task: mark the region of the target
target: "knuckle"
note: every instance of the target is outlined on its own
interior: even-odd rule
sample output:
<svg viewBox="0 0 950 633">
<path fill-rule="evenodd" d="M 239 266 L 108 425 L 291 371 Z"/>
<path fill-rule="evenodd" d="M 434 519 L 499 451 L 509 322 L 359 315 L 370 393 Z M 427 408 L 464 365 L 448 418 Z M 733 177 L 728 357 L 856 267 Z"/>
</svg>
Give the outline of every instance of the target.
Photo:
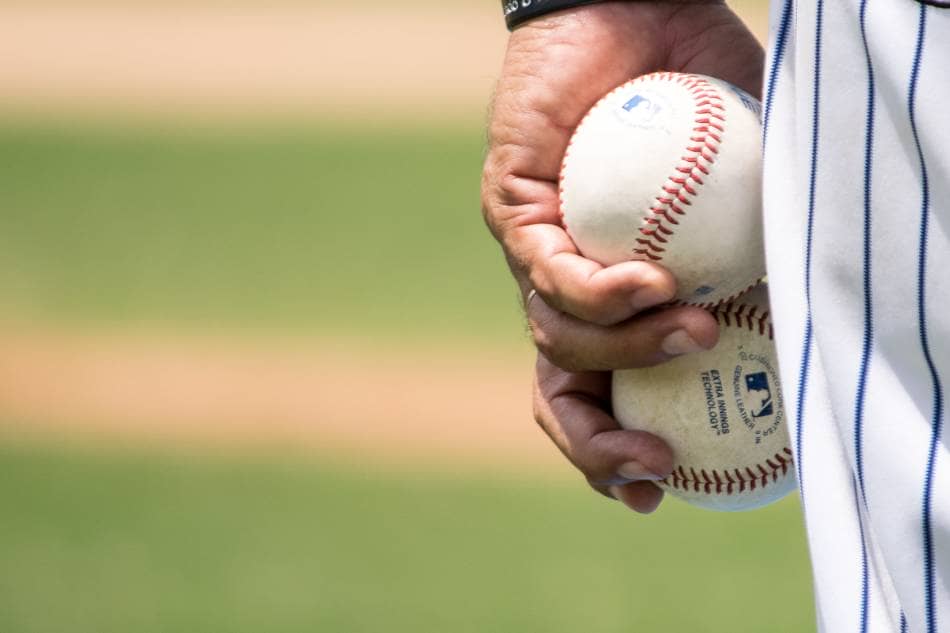
<svg viewBox="0 0 950 633">
<path fill-rule="evenodd" d="M 528 266 L 528 262 L 521 262 L 528 271 L 528 278 L 532 288 L 534 288 L 540 296 L 537 298 L 543 300 L 545 304 L 556 308 L 556 294 L 555 296 L 553 285 L 547 272 L 542 266 Z"/>
<path fill-rule="evenodd" d="M 535 320 L 529 320 L 529 326 L 535 347 L 551 364 L 563 370 L 570 371 L 576 371 L 580 369 L 580 364 L 575 350 L 573 350 L 560 328 L 551 326 L 550 322 L 546 323 Z"/>
<path fill-rule="evenodd" d="M 548 339 L 545 339 L 540 342 L 536 341 L 536 345 L 541 353 L 557 368 L 568 372 L 577 372 L 586 371 L 588 368 L 576 351 L 571 349 L 566 346 L 555 343 Z"/>
<path fill-rule="evenodd" d="M 503 241 L 505 236 L 514 228 L 518 226 L 522 211 L 521 207 L 524 203 L 524 194 L 517 185 L 517 178 L 506 172 L 504 166 L 492 164 L 490 158 L 483 171 L 481 190 L 481 206 L 483 219 L 489 229 L 498 241 Z"/>
<path fill-rule="evenodd" d="M 498 168 L 489 155 L 484 164 L 482 174 L 480 196 L 482 215 L 484 221 L 497 240 L 499 236 L 500 203 L 502 199 L 499 195 L 497 174 Z"/>
<path fill-rule="evenodd" d="M 553 364 L 557 365 L 554 358 L 560 355 L 560 349 L 557 341 L 557 337 L 535 320 L 529 320 L 529 326 L 534 344 L 538 351 L 544 356 Z"/>
<path fill-rule="evenodd" d="M 530 321 L 529 326 L 534 344 L 540 354 L 545 357 L 550 364 L 564 371 L 573 372 L 583 371 L 590 369 L 584 361 L 582 354 L 572 344 L 561 328 L 555 327 L 546 327 L 536 321 Z"/>
</svg>

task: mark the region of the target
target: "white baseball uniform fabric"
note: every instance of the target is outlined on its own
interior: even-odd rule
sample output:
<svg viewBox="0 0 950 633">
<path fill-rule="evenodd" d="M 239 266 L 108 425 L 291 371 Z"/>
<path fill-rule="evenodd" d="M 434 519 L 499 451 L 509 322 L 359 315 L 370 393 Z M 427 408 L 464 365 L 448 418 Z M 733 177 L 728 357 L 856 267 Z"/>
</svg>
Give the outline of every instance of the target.
<svg viewBox="0 0 950 633">
<path fill-rule="evenodd" d="M 950 378 L 950 10 L 910 0 L 774 0 L 764 103 L 765 235 L 775 333 L 813 565 L 819 630 L 828 633 L 950 632 L 950 463 L 945 400 Z"/>
</svg>

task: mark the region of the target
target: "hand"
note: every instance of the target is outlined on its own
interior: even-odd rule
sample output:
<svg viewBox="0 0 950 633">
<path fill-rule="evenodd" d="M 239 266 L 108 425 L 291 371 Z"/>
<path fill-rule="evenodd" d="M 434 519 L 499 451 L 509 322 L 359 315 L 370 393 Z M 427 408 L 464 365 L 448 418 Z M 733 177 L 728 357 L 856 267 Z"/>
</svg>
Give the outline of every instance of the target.
<svg viewBox="0 0 950 633">
<path fill-rule="evenodd" d="M 592 488 L 605 495 L 621 501 L 630 508 L 641 513 L 649 513 L 656 509 L 663 497 L 662 491 L 650 482 L 665 478 L 672 470 L 673 456 L 668 446 L 657 437 L 645 432 L 622 430 L 610 415 L 610 374 L 601 372 L 567 372 L 553 365 L 539 353 L 536 368 L 536 379 L 534 391 L 534 411 L 537 422 L 572 464 L 581 471 Z"/>
<path fill-rule="evenodd" d="M 657 440 L 620 430 L 609 414 L 609 374 L 586 372 L 656 364 L 679 354 L 711 348 L 718 338 L 716 322 L 706 312 L 693 308 L 678 308 L 639 314 L 674 297 L 676 280 L 662 267 L 643 262 L 629 262 L 606 268 L 581 257 L 559 222 L 557 182 L 561 159 L 572 132 L 586 111 L 606 92 L 630 78 L 660 69 L 708 74 L 725 79 L 757 95 L 761 90 L 763 52 L 757 41 L 732 11 L 722 3 L 602 2 L 544 16 L 527 23 L 512 33 L 492 109 L 489 150 L 483 174 L 482 199 L 487 224 L 504 249 L 510 268 L 524 295 L 534 288 L 537 294 L 527 307 L 529 324 L 540 353 L 534 414 L 543 428 L 597 489 L 611 493 L 635 509 L 648 512 L 660 502 L 660 490 L 649 484 L 628 482 L 668 475 L 669 449 Z M 622 463 L 636 463 L 654 475 L 629 477 L 616 474 Z M 637 474 L 632 466 L 623 470 L 629 475 Z"/>
</svg>

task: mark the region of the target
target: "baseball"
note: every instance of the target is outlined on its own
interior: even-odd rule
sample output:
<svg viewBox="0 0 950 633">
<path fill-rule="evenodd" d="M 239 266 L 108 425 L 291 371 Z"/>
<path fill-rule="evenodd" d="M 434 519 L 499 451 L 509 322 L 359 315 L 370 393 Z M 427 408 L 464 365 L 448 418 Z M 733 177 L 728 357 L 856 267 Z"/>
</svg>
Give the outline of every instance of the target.
<svg viewBox="0 0 950 633">
<path fill-rule="evenodd" d="M 674 452 L 674 473 L 657 484 L 669 493 L 695 505 L 716 510 L 732 511 L 756 508 L 779 499 L 795 489 L 795 476 L 769 315 L 767 288 L 764 284 L 713 311 L 721 327 L 720 341 L 713 350 L 679 357 L 656 367 L 613 372 L 612 394 L 614 415 L 624 428 L 649 431 L 667 442 Z"/>
<path fill-rule="evenodd" d="M 700 75 L 663 72 L 641 76 L 609 92 L 591 109 L 574 132 L 563 161 L 560 179 L 560 207 L 563 225 L 582 254 L 606 266 L 630 260 L 654 261 L 668 268 L 680 284 L 676 301 L 710 308 L 752 287 L 765 273 L 761 210 L 761 105 L 755 98 L 724 81 Z"/>
</svg>

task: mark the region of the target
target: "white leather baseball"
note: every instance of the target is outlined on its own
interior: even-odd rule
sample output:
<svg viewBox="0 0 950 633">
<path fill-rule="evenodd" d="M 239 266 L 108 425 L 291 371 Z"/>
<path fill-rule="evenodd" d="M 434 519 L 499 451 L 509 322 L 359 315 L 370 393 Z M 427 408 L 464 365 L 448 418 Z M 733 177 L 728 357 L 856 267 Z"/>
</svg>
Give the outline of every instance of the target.
<svg viewBox="0 0 950 633">
<path fill-rule="evenodd" d="M 677 301 L 709 307 L 734 297 L 753 286 L 765 273 L 761 210 L 761 109 L 759 101 L 727 82 L 701 75 L 664 72 L 641 76 L 609 92 L 588 113 L 576 129 L 564 157 L 560 181 L 560 203 L 563 224 L 582 255 L 607 266 L 630 260 L 655 261 L 669 269 L 679 282 Z"/>
<path fill-rule="evenodd" d="M 713 350 L 679 357 L 656 367 L 613 372 L 612 394 L 614 414 L 623 428 L 645 430 L 667 441 L 674 454 L 674 474 L 657 484 L 669 493 L 700 507 L 729 511 L 751 509 L 780 499 L 795 488 L 795 476 L 768 310 L 767 288 L 764 284 L 713 311 L 721 326 L 720 342 Z"/>
</svg>

